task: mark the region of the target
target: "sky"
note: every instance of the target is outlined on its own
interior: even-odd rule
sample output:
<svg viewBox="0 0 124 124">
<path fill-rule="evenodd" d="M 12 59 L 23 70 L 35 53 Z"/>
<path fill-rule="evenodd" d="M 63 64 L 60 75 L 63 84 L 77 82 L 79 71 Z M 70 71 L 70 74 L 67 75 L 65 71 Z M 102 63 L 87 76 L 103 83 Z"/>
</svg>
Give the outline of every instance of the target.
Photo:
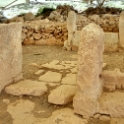
<svg viewBox="0 0 124 124">
<path fill-rule="evenodd" d="M 46 3 L 50 2 L 54 2 L 52 1 L 57 2 L 63 2 L 76 1 L 81 1 L 79 0 L 36 0 L 39 2 L 48 2 Z M 10 3 L 11 3 L 16 0 L 0 0 L 0 7 L 4 7 Z M 10 5 L 14 5 L 24 3 L 27 1 L 25 0 L 17 0 L 17 1 Z M 32 1 L 36 1 L 34 0 L 29 0 Z"/>
<path fill-rule="evenodd" d="M 16 0 L 0 0 L 0 7 L 4 7 L 10 3 Z M 17 0 L 17 1 L 13 3 L 13 5 L 17 4 L 24 3 L 27 1 L 25 0 Z"/>
</svg>

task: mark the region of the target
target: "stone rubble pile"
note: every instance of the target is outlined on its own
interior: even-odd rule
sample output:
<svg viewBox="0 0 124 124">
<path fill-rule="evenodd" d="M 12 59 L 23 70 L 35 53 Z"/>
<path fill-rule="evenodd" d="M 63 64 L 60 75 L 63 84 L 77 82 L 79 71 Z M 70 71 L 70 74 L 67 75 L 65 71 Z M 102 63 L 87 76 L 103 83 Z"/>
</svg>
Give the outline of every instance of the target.
<svg viewBox="0 0 124 124">
<path fill-rule="evenodd" d="M 101 16 L 95 14 L 93 15 L 89 15 L 88 17 L 80 15 L 77 16 L 77 30 L 80 30 L 84 27 L 90 23 L 94 22 L 95 23 L 99 25 L 105 32 L 118 32 L 119 30 L 118 24 L 119 22 L 119 16 L 118 15 L 106 14 L 105 14 Z"/>
<path fill-rule="evenodd" d="M 49 19 L 45 19 L 45 20 L 34 21 L 26 22 L 24 23 L 22 33 L 22 41 L 24 45 L 30 44 L 43 45 L 47 44 L 49 45 L 58 44 L 60 45 L 64 43 L 64 42 L 67 38 L 67 32 L 66 23 L 56 22 L 57 23 L 47 20 Z"/>
</svg>

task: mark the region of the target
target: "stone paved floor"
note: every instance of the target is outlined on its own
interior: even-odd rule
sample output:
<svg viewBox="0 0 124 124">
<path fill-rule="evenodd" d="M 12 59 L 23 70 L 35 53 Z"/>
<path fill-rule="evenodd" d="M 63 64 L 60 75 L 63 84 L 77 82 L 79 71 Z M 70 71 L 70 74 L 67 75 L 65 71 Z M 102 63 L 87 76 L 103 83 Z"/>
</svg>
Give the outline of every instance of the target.
<svg viewBox="0 0 124 124">
<path fill-rule="evenodd" d="M 72 103 L 72 99 L 75 93 L 76 88 L 76 76 L 77 68 L 76 70 L 77 60 L 77 53 L 73 51 L 66 51 L 62 50 L 62 47 L 50 46 L 23 46 L 23 67 L 24 83 L 18 83 L 7 86 L 1 94 L 0 99 L 0 124 L 57 124 L 124 124 L 124 118 L 112 118 L 108 121 L 106 121 L 106 117 L 98 115 L 93 118 L 85 119 L 81 116 L 74 113 Z M 111 70 L 115 67 L 120 68 L 123 72 L 123 62 L 124 58 L 123 53 L 117 53 L 113 54 L 104 54 L 104 61 L 108 65 L 103 69 Z M 121 96 L 120 99 L 124 99 Z M 18 94 L 18 92 L 21 93 L 22 94 Z M 118 97 L 121 95 L 117 96 Z M 110 100 L 109 96 L 108 97 Z"/>
</svg>

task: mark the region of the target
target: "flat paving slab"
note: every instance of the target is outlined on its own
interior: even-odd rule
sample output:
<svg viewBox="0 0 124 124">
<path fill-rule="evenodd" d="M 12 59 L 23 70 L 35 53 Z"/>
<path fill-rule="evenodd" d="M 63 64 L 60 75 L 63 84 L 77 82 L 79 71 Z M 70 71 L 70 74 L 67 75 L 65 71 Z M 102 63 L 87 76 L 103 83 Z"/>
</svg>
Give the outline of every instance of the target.
<svg viewBox="0 0 124 124">
<path fill-rule="evenodd" d="M 39 77 L 39 80 L 47 83 L 59 83 L 61 81 L 62 75 L 61 73 L 49 71 L 47 72 L 43 75 Z"/>
<path fill-rule="evenodd" d="M 37 96 L 41 96 L 45 93 L 46 93 L 48 89 L 47 88 L 47 87 L 44 82 L 35 81 L 27 80 L 23 80 L 25 81 L 21 81 L 15 84 L 12 84 L 6 87 L 5 89 L 6 93 L 18 96 L 23 95 L 28 95 Z"/>
</svg>

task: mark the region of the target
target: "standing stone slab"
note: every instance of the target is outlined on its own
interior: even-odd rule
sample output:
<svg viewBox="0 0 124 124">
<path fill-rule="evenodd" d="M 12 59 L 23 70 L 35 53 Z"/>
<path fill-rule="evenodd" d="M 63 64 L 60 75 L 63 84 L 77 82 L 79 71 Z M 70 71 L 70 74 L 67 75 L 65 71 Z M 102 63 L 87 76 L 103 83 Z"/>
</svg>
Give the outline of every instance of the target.
<svg viewBox="0 0 124 124">
<path fill-rule="evenodd" d="M 103 30 L 97 25 L 92 23 L 87 26 L 83 28 L 81 36 L 81 41 L 79 46 L 78 57 L 78 70 L 77 79 L 77 83 L 80 87 L 82 91 L 84 91 L 93 92 L 95 95 L 100 92 L 98 91 L 100 90 L 99 88 L 101 87 L 99 81 L 99 76 L 102 70 L 102 64 L 103 62 L 102 57 L 104 48 L 103 37 L 104 35 Z"/>
<path fill-rule="evenodd" d="M 103 37 L 104 35 L 103 30 L 97 25 L 92 23 L 82 29 L 81 36 L 81 40 L 79 45 L 78 58 L 78 68 L 77 79 L 77 83 L 80 88 L 80 90 L 75 96 L 73 101 L 74 111 L 77 113 L 82 115 L 86 118 L 90 117 L 91 116 L 97 112 L 99 107 L 97 100 L 100 95 L 101 95 L 102 91 L 102 83 L 100 78 L 99 77 L 100 74 L 102 70 L 102 61 L 103 63 L 102 57 L 104 48 Z"/>
<path fill-rule="evenodd" d="M 121 47 L 123 47 L 124 49 L 124 11 L 122 11 L 120 15 L 119 22 L 119 40 Z"/>
<path fill-rule="evenodd" d="M 21 72 L 22 70 L 22 49 L 21 40 L 22 24 L 20 23 L 13 23 L 9 24 L 1 24 L 0 27 L 0 93 L 4 87 L 8 84 L 9 84 L 18 80 L 20 80 L 20 78 L 22 78 Z"/>
</svg>

